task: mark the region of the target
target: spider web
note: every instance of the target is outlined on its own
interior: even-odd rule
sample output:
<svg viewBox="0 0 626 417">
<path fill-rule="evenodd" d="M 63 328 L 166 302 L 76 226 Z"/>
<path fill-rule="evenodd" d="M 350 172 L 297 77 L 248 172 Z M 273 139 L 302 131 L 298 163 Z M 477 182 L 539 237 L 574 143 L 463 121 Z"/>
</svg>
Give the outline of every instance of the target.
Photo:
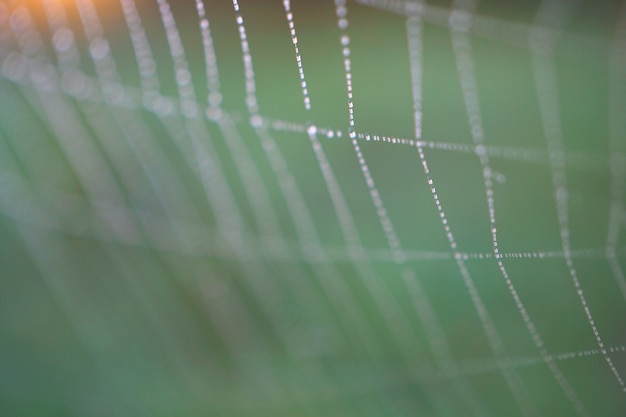
<svg viewBox="0 0 626 417">
<path fill-rule="evenodd" d="M 39 0 L 0 2 L 0 106 L 0 206 L 3 234 L 3 364 L 8 370 L 1 395 L 9 409 L 24 412 L 23 391 L 33 400 L 32 413 L 55 409 L 71 415 L 203 414 L 250 415 L 618 415 L 624 408 L 626 278 L 623 271 L 626 81 L 626 8 L 622 4 L 551 0 L 509 7 L 458 0 L 449 4 L 396 0 L 229 2 Z"/>
</svg>

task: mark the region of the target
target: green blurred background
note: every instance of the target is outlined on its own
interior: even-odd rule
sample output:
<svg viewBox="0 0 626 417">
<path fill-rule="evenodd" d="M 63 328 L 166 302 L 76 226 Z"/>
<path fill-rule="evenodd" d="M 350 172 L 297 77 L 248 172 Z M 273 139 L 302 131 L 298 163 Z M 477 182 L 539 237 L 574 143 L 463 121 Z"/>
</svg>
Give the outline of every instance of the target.
<svg viewBox="0 0 626 417">
<path fill-rule="evenodd" d="M 360 416 L 573 415 L 618 416 L 626 412 L 626 397 L 617 375 L 626 375 L 626 302 L 623 241 L 626 120 L 626 9 L 620 2 L 483 1 L 477 6 L 473 25 L 468 32 L 486 145 L 493 171 L 498 243 L 507 272 L 545 345 L 547 356 L 536 347 L 495 258 L 481 164 L 474 150 L 448 18 L 464 2 L 431 1 L 422 9 L 423 135 L 425 155 L 464 267 L 476 288 L 470 292 L 445 233 L 415 146 L 359 139 L 359 145 L 408 261 L 395 263 L 348 134 L 348 107 L 336 7 L 332 1 L 292 0 L 292 8 L 312 109 L 305 111 L 292 41 L 282 1 L 239 1 L 250 48 L 262 127 L 250 122 L 241 45 L 233 4 L 226 0 L 204 2 L 219 70 L 220 107 L 206 108 L 209 83 L 196 3 L 191 0 L 169 0 L 187 64 L 172 52 L 157 1 L 80 0 L 0 1 L 0 416 Z M 412 87 L 404 1 L 347 2 L 354 92 L 355 125 L 358 133 L 414 139 Z M 528 28 L 535 23 L 556 34 L 555 53 L 543 61 L 554 65 L 557 117 L 562 130 L 571 258 L 588 306 L 607 351 L 602 355 L 566 263 L 541 105 L 550 100 L 539 94 Z M 344 199 L 361 247 L 341 233 L 347 215 L 334 209 L 339 194 Z M 560 29 L 534 20 L 545 6 L 566 16 Z M 475 298 L 479 296 L 501 345 L 495 351 Z M 545 360 L 555 363 L 571 392 L 566 393 Z M 338 188 L 328 188 L 322 171 L 330 166 Z M 315 124 L 321 148 L 316 149 L 305 129 Z M 135 47 L 140 44 L 143 29 L 151 51 Z M 181 93 L 192 107 L 185 114 Z"/>
</svg>

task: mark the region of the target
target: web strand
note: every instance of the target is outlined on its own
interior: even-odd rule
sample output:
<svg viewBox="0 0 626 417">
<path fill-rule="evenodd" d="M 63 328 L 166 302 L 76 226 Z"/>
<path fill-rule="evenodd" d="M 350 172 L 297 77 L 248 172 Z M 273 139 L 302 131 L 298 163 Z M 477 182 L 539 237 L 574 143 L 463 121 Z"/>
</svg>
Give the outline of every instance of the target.
<svg viewBox="0 0 626 417">
<path fill-rule="evenodd" d="M 132 87 L 120 86 L 124 91 L 127 101 L 123 103 L 117 102 L 107 104 L 110 108 L 145 110 L 163 119 L 180 118 L 182 113 L 176 99 L 157 93 L 146 92 L 143 96 L 147 100 L 142 104 L 142 93 Z M 415 147 L 418 142 L 423 148 L 458 153 L 475 154 L 474 147 L 465 143 L 436 140 L 421 140 L 361 132 L 356 131 L 357 138 L 362 141 L 390 145 Z M 491 158 L 524 162 L 530 164 L 549 164 L 548 153 L 543 149 L 518 146 L 504 146 L 485 144 L 484 148 Z M 97 82 L 76 68 L 72 73 L 72 77 L 80 77 L 81 83 L 88 85 L 80 91 L 66 91 L 53 85 L 46 85 L 46 91 L 51 90 L 76 100 L 99 104 L 103 103 L 102 93 Z M 566 149 L 567 163 L 568 167 L 591 172 L 601 172 L 606 170 L 605 155 Z M 16 78 L 14 72 L 20 72 L 22 64 L 28 65 L 33 60 L 22 54 L 14 52 L 4 58 L 6 69 L 4 75 L 8 80 L 39 91 L 43 87 L 22 78 Z M 294 132 L 305 133 L 308 127 L 305 123 L 271 118 L 260 115 L 254 119 L 255 124 L 276 132 Z M 205 115 L 206 121 L 220 126 L 223 116 L 233 121 L 231 125 L 241 123 L 235 121 L 232 112 L 222 108 L 210 106 Z M 318 133 L 330 139 L 348 137 L 342 130 L 315 125 Z M 195 103 L 200 108 L 202 103 Z M 195 116 L 191 118 L 198 118 L 203 116 Z"/>
<path fill-rule="evenodd" d="M 371 262 L 359 262 L 365 252 L 350 210 L 330 164 L 318 139 L 318 130 L 315 125 L 311 125 L 306 129 L 327 188 L 345 240 L 348 248 L 348 252 L 356 269 L 359 273 L 381 312 L 386 319 L 390 328 L 394 329 L 394 335 L 398 344 L 406 354 L 411 355 L 411 346 L 415 347 L 415 343 L 409 341 L 407 335 L 412 332 L 407 322 L 403 319 L 403 313 L 396 308 L 393 298 L 381 284 L 381 277 L 377 275 Z M 442 339 L 442 332 L 427 301 L 420 303 L 423 307 L 419 310 L 420 318 L 430 330 L 430 340 L 438 348 L 446 343 Z M 297 63 L 302 85 L 306 85 L 304 78 L 303 64 L 297 44 L 294 40 L 294 45 Z M 293 14 L 285 1 L 285 12 L 293 40 L 296 36 L 293 21 Z M 305 99 L 305 108 L 310 111 L 310 99 L 307 107 Z M 303 95 L 306 99 L 307 92 L 303 90 Z M 444 356 L 446 361 L 450 359 L 444 355 L 439 356 Z M 433 337 L 436 333 L 438 337 Z"/>
<path fill-rule="evenodd" d="M 550 0 L 543 2 L 536 17 L 537 26 L 529 38 L 533 73 L 536 85 L 539 106 L 549 153 L 553 187 L 556 204 L 561 243 L 565 258 L 565 263 L 594 336 L 606 362 L 622 390 L 626 391 L 626 386 L 623 379 L 606 349 L 586 299 L 578 274 L 571 256 L 568 199 L 569 201 L 564 158 L 564 149 L 560 119 L 560 109 L 558 103 L 558 94 L 555 65 L 554 60 L 555 34 L 541 29 L 546 22 L 556 25 L 562 25 L 564 19 L 577 2 L 573 1 L 564 6 L 557 2 Z"/>
<path fill-rule="evenodd" d="M 439 364 L 448 375 L 454 375 L 458 372 L 451 363 L 451 353 L 442 329 L 418 279 L 413 270 L 405 265 L 406 259 L 406 253 L 402 247 L 392 222 L 385 208 L 384 203 L 376 186 L 372 175 L 358 143 L 355 128 L 351 60 L 350 39 L 346 30 L 349 24 L 347 16 L 348 12 L 345 1 L 341 0 L 335 1 L 338 28 L 342 31 L 340 39 L 344 61 L 344 66 L 348 104 L 348 116 L 349 134 L 357 159 L 380 223 L 381 227 L 384 231 L 389 248 L 392 252 L 395 262 L 401 270 L 402 277 L 409 292 L 412 296 L 416 311 L 430 336 L 430 346 L 436 357 Z M 482 407 L 463 381 L 458 381 L 455 388 L 474 413 L 480 415 L 484 414 Z"/>
<path fill-rule="evenodd" d="M 518 292 L 500 255 L 496 218 L 494 179 L 494 171 L 491 166 L 488 154 L 484 148 L 484 131 L 478 95 L 478 88 L 474 71 L 474 65 L 471 50 L 471 40 L 466 32 L 471 24 L 471 11 L 464 8 L 458 10 L 458 14 L 451 14 L 452 29 L 452 42 L 457 61 L 457 66 L 472 138 L 475 145 L 475 152 L 481 164 L 483 181 L 490 225 L 494 258 L 523 321 L 537 349 L 567 398 L 579 415 L 584 416 L 589 414 L 568 381 L 555 363 L 551 360 L 544 342 L 528 312 Z"/>
<path fill-rule="evenodd" d="M 300 242 L 306 242 L 303 251 L 313 254 L 317 257 L 326 258 L 328 254 L 320 242 L 309 210 L 293 175 L 288 168 L 287 164 L 274 139 L 262 125 L 262 119 L 259 115 L 259 111 L 253 63 L 242 14 L 237 0 L 233 0 L 233 5 L 236 16 L 243 58 L 246 83 L 246 103 L 250 116 L 250 122 L 261 143 L 264 152 L 277 179 L 280 190 L 288 207 L 290 215 L 296 228 L 296 233 Z M 382 348 L 379 342 L 372 339 L 373 335 L 365 328 L 358 315 L 358 308 L 356 303 L 339 272 L 333 264 L 325 263 L 321 265 L 315 265 L 314 273 L 326 296 L 334 307 L 347 315 L 344 325 L 354 332 L 353 339 L 363 341 L 364 350 L 375 357 L 380 354 Z"/>
</svg>

